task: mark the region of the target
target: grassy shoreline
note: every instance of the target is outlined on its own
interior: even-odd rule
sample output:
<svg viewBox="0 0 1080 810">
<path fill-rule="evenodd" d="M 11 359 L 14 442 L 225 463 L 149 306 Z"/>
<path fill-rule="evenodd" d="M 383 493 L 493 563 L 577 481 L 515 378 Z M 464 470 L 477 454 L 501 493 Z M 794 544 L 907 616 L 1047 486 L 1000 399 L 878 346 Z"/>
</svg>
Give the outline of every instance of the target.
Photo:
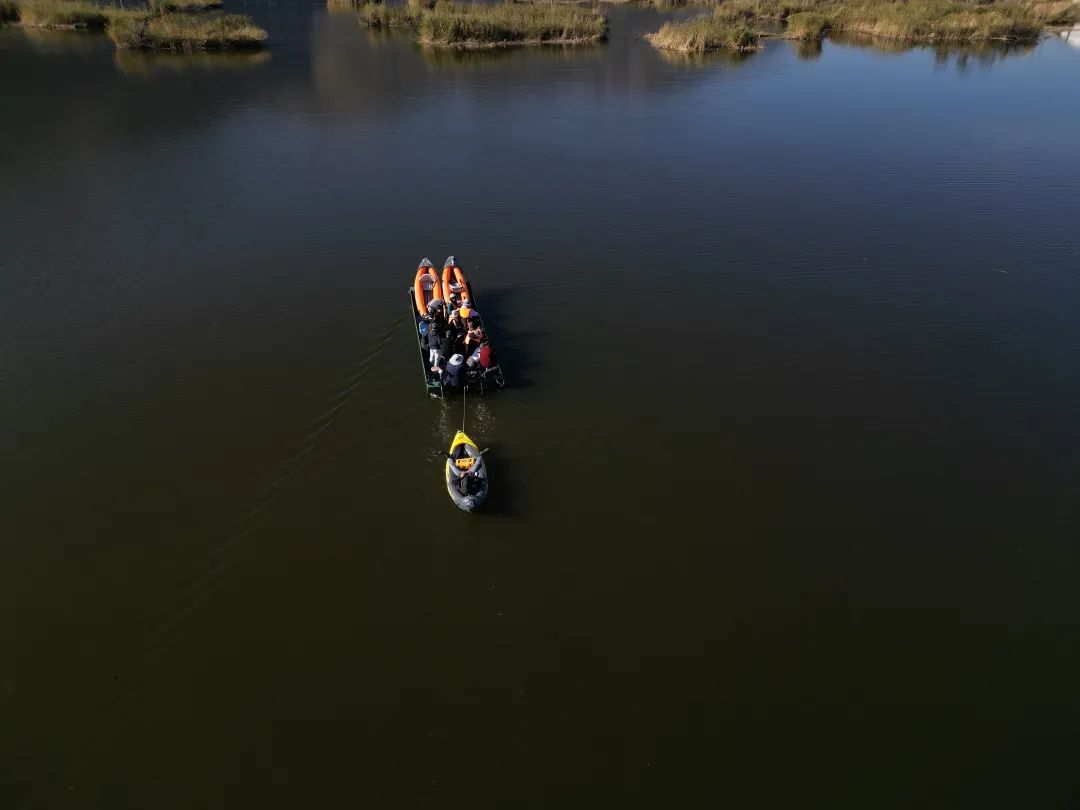
<svg viewBox="0 0 1080 810">
<path fill-rule="evenodd" d="M 442 1 L 432 4 L 424 0 L 410 0 L 407 6 L 390 6 L 384 3 L 370 2 L 360 7 L 360 16 L 371 28 L 397 28 L 410 30 L 420 44 L 433 47 L 479 49 L 543 45 L 581 45 L 599 42 L 607 37 L 607 19 L 598 12 L 575 5 L 508 3 L 489 5 L 475 3 L 457 4 Z"/>
<path fill-rule="evenodd" d="M 738 51 L 752 50 L 759 47 L 759 39 L 772 37 L 804 41 L 819 40 L 831 33 L 849 33 L 915 44 L 971 44 L 995 42 L 1010 43 L 1034 42 L 1051 26 L 1080 22 L 1080 2 L 1071 0 L 897 0 L 721 0 L 712 14 L 681 21 L 665 23 L 659 30 L 645 37 L 655 48 L 687 52 L 699 52 L 724 49 Z M 781 32 L 765 32 L 752 27 L 766 21 L 782 23 Z"/>
</svg>

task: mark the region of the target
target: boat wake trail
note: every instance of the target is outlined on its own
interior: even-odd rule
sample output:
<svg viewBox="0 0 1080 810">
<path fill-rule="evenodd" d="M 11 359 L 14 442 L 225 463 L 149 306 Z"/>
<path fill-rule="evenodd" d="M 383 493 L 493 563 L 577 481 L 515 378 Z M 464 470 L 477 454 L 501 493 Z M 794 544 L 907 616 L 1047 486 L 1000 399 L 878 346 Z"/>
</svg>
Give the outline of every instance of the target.
<svg viewBox="0 0 1080 810">
<path fill-rule="evenodd" d="M 149 632 L 146 641 L 147 663 L 157 658 L 185 634 L 191 617 L 212 592 L 220 579 L 235 563 L 241 551 L 257 531 L 259 521 L 266 516 L 268 510 L 287 493 L 290 484 L 321 455 L 345 445 L 352 440 L 347 436 L 333 437 L 332 427 L 336 416 L 352 402 L 368 371 L 400 328 L 406 317 L 401 315 L 377 336 L 360 361 L 338 384 L 337 390 L 321 404 L 319 414 L 312 419 L 295 452 L 277 465 L 269 481 L 255 496 L 250 506 L 238 518 L 231 532 L 208 552 L 200 573 L 187 585 L 174 609 Z"/>
</svg>

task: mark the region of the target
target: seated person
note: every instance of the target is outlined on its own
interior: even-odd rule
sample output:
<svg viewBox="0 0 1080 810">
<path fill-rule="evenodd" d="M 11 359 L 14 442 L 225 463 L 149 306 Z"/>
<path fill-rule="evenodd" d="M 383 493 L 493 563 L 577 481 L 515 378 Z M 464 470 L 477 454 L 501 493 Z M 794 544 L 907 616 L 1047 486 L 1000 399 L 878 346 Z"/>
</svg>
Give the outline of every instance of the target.
<svg viewBox="0 0 1080 810">
<path fill-rule="evenodd" d="M 484 347 L 488 345 L 487 338 L 485 338 L 479 342 L 469 355 L 469 360 L 465 361 L 465 364 L 472 368 L 480 363 L 480 354 L 484 351 Z M 487 366 L 482 367 L 487 368 Z"/>
<path fill-rule="evenodd" d="M 479 317 L 479 313 L 471 307 L 471 302 L 467 298 L 462 300 L 461 306 L 457 311 L 464 322 L 468 322 L 475 318 Z"/>
<path fill-rule="evenodd" d="M 494 351 L 486 338 L 481 344 L 478 353 L 478 361 L 481 367 L 486 370 L 497 367 L 498 363 Z"/>
<path fill-rule="evenodd" d="M 466 372 L 465 358 L 460 354 L 454 354 L 450 358 L 445 371 L 445 384 L 450 387 L 455 388 L 459 388 L 463 386 L 465 382 L 465 370 Z"/>
</svg>

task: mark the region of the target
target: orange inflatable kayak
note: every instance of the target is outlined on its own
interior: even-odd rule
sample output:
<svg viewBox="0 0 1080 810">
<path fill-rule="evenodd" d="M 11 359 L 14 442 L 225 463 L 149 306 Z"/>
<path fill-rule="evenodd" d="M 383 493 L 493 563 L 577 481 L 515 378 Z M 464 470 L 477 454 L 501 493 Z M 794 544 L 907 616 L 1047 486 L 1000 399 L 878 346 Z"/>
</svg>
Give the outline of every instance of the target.
<svg viewBox="0 0 1080 810">
<path fill-rule="evenodd" d="M 428 304 L 435 299 L 443 299 L 441 283 L 436 269 L 426 257 L 420 264 L 416 273 L 414 284 L 414 301 L 417 310 L 421 316 L 428 314 Z"/>
<path fill-rule="evenodd" d="M 452 295 L 456 295 L 459 300 L 468 299 L 472 299 L 471 290 L 463 272 L 456 262 L 454 256 L 449 256 L 444 264 L 442 274 L 443 290 L 449 307 L 449 300 Z"/>
</svg>

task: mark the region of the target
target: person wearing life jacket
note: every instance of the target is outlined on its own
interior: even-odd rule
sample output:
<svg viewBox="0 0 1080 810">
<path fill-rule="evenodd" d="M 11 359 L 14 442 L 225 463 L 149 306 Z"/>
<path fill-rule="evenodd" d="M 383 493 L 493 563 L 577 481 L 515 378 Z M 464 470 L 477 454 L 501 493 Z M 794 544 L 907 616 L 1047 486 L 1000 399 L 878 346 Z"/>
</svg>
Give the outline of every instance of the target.
<svg viewBox="0 0 1080 810">
<path fill-rule="evenodd" d="M 486 339 L 482 328 L 477 320 L 471 322 L 465 337 L 465 341 L 466 353 L 471 355 L 481 343 Z"/>
<path fill-rule="evenodd" d="M 470 299 L 466 298 L 461 301 L 461 305 L 457 312 L 464 323 L 468 323 L 473 319 L 479 317 L 479 313 L 474 309 L 472 308 Z"/>
<path fill-rule="evenodd" d="M 459 466 L 458 460 L 448 453 L 447 458 L 451 460 L 450 467 L 451 474 L 455 480 L 453 483 L 461 494 L 467 497 L 473 494 L 479 487 L 478 467 L 480 463 L 479 459 L 473 459 L 465 457 L 461 459 L 467 466 Z"/>
<path fill-rule="evenodd" d="M 481 479 L 485 476 L 482 458 L 489 450 L 486 449 L 480 452 L 479 457 L 475 458 L 464 456 L 460 459 L 455 459 L 451 453 L 445 455 L 450 461 L 449 467 L 456 487 L 460 493 L 466 497 L 475 493 L 481 487 Z"/>
</svg>

